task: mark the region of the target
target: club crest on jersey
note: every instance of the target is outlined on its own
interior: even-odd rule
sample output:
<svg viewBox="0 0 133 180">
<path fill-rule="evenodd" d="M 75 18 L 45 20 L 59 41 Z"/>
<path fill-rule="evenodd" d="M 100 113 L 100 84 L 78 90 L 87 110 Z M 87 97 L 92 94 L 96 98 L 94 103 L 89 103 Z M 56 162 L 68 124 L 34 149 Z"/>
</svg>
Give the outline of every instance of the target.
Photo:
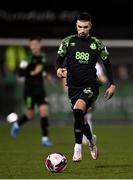
<svg viewBox="0 0 133 180">
<path fill-rule="evenodd" d="M 97 47 L 95 43 L 91 43 L 90 48 L 93 50 L 95 50 Z"/>
<path fill-rule="evenodd" d="M 77 45 L 73 42 L 69 44 L 72 46 L 74 46 Z"/>
</svg>

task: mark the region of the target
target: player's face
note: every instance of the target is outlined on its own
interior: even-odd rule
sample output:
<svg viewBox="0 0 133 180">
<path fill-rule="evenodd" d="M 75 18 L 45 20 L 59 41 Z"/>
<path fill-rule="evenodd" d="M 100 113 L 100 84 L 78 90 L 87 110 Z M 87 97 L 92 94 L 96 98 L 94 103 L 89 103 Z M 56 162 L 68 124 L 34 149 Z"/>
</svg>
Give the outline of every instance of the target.
<svg viewBox="0 0 133 180">
<path fill-rule="evenodd" d="M 77 28 L 77 32 L 79 37 L 87 37 L 89 35 L 89 31 L 90 31 L 92 25 L 90 21 L 83 21 L 77 20 L 76 26 Z"/>
<path fill-rule="evenodd" d="M 39 55 L 40 54 L 41 48 L 42 46 L 40 41 L 36 40 L 32 40 L 32 42 L 31 40 L 29 46 L 31 51 L 33 55 Z"/>
</svg>

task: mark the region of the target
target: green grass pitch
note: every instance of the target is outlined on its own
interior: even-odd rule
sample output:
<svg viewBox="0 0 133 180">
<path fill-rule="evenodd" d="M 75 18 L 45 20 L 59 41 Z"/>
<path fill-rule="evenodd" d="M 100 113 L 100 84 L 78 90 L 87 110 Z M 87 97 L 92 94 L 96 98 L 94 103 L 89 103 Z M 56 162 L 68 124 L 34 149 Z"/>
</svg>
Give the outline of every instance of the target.
<svg viewBox="0 0 133 180">
<path fill-rule="evenodd" d="M 88 146 L 83 145 L 83 158 L 82 162 L 78 163 L 73 163 L 72 160 L 74 140 L 73 132 L 73 128 L 52 128 L 50 135 L 54 143 L 54 146 L 50 148 L 45 148 L 40 145 L 40 131 L 39 127 L 23 127 L 20 132 L 18 136 L 15 140 L 10 137 L 10 131 L 9 127 L 5 126 L 1 126 L 0 129 L 0 179 L 4 178 L 23 179 L 23 178 L 30 179 L 53 179 L 51 178 L 60 179 L 94 179 L 101 178 L 108 179 L 106 178 L 116 179 L 120 178 L 131 179 L 133 178 L 133 127 L 98 127 L 94 129 L 95 133 L 97 134 L 98 140 L 97 144 L 100 151 L 100 155 L 99 159 L 95 161 L 91 159 L 89 150 Z M 48 154 L 53 152 L 61 152 L 66 156 L 68 161 L 68 165 L 66 169 L 61 173 L 52 173 L 48 172 L 44 165 L 44 161 Z"/>
</svg>

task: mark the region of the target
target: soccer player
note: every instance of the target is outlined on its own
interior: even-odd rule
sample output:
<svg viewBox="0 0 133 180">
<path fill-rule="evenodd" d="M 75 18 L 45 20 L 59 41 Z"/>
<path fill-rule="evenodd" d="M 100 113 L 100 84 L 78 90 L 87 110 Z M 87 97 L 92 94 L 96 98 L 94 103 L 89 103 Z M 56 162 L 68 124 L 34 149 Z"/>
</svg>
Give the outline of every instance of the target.
<svg viewBox="0 0 133 180">
<path fill-rule="evenodd" d="M 98 80 L 101 85 L 106 83 L 107 82 L 107 78 L 104 72 L 102 67 L 99 62 L 97 62 L 95 67 L 96 69 L 96 73 Z M 91 108 L 88 109 L 86 115 L 84 116 L 84 120 L 85 122 L 83 123 L 88 123 L 90 127 L 91 133 L 93 133 L 92 124 L 93 115 L 92 113 L 95 108 L 95 103 L 94 103 Z M 65 92 L 66 92 L 67 94 L 68 90 L 66 81 L 67 71 L 68 70 L 64 71 L 64 78 L 62 78 L 63 87 L 64 91 Z M 88 144 L 89 142 L 85 135 L 83 135 L 82 143 L 84 144 Z"/>
<path fill-rule="evenodd" d="M 35 105 L 37 105 L 38 106 L 41 119 L 40 124 L 41 124 L 42 134 L 41 144 L 44 146 L 51 146 L 52 144 L 48 137 L 49 127 L 48 112 L 48 108 L 46 94 L 44 86 L 44 80 L 43 73 L 45 69 L 46 71 L 46 59 L 45 55 L 42 51 L 42 46 L 40 37 L 33 37 L 32 39 L 31 37 L 29 44 L 30 52 L 26 60 L 22 60 L 20 63 L 20 66 L 18 74 L 20 76 L 25 78 L 24 91 L 24 98 L 26 109 L 25 113 L 16 121 L 12 124 L 11 132 L 11 136 L 15 138 L 17 135 L 19 131 L 21 126 L 25 124 L 27 122 L 33 119 L 35 111 Z"/>
<path fill-rule="evenodd" d="M 75 123 L 74 121 L 75 144 L 74 148 L 73 161 L 78 162 L 82 160 L 82 143 L 83 133 L 89 141 L 91 155 L 94 160 L 98 159 L 98 150 L 96 144 L 96 136 L 91 133 L 90 127 L 88 123 L 84 124 L 84 116 L 89 108 L 93 105 L 97 98 L 99 93 L 99 83 L 97 79 L 95 66 L 99 57 L 104 65 L 109 82 L 109 86 L 105 93 L 105 100 L 109 100 L 113 95 L 115 91 L 115 87 L 111 65 L 109 58 L 109 54 L 104 44 L 97 38 L 90 35 L 90 31 L 92 26 L 91 19 L 89 13 L 85 12 L 79 14 L 76 22 L 77 34 L 66 37 L 62 42 L 59 48 L 58 52 L 58 56 L 56 64 L 57 66 L 57 75 L 60 79 L 64 77 L 64 73 L 67 68 L 67 76 L 68 96 L 71 101 Z M 66 69 L 62 67 L 65 60 L 66 62 Z"/>
</svg>

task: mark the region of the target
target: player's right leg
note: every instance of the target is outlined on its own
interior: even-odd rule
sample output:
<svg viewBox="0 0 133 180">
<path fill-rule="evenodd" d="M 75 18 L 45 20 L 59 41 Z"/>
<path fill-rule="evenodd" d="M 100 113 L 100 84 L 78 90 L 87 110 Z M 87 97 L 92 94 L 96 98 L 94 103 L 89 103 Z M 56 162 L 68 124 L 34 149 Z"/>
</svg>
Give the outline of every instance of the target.
<svg viewBox="0 0 133 180">
<path fill-rule="evenodd" d="M 19 129 L 18 122 L 17 124 L 18 119 L 18 115 L 15 113 L 14 112 L 10 113 L 7 117 L 7 122 L 12 123 L 11 134 L 12 137 L 16 137 L 17 132 L 18 134 Z"/>
<path fill-rule="evenodd" d="M 30 120 L 33 119 L 34 114 L 34 110 L 26 110 L 26 113 L 22 115 L 19 119 L 15 119 L 17 120 L 12 123 L 11 131 L 11 135 L 13 138 L 17 138 L 16 137 L 19 131 L 20 127 Z"/>
<path fill-rule="evenodd" d="M 30 120 L 32 120 L 34 115 L 34 104 L 33 97 L 25 95 L 24 97 L 26 109 L 27 109 L 25 113 L 18 119 L 18 117 L 15 121 L 15 118 L 12 117 L 12 121 L 13 119 L 12 124 L 11 131 L 11 135 L 13 138 L 17 138 L 16 137 L 19 131 L 20 127 Z M 9 114 L 8 119 L 10 116 Z"/>
<path fill-rule="evenodd" d="M 98 158 L 99 154 L 96 144 L 96 135 L 93 134 L 92 129 L 92 121 L 90 124 L 90 121 L 88 123 L 87 118 L 86 120 L 83 127 L 83 134 L 85 135 L 89 142 L 91 156 L 93 160 L 99 159 Z M 86 91 L 83 91 L 83 92 L 80 97 L 85 100 L 87 109 L 91 109 L 89 108 L 92 107 L 96 99 L 97 99 L 98 93 L 97 89 L 90 88 L 86 88 Z M 93 92 L 91 94 L 91 96 L 87 96 L 91 93 L 89 92 Z M 93 116 L 89 116 L 89 118 L 91 117 Z M 88 119 L 90 120 L 92 119 Z"/>
<path fill-rule="evenodd" d="M 93 134 L 92 127 L 92 113 L 90 110 L 89 113 L 88 111 L 84 117 L 84 121 L 85 125 L 88 124 L 90 128 L 92 134 Z M 87 139 L 85 135 L 83 135 L 82 143 L 86 145 L 89 144 L 89 140 Z"/>
<path fill-rule="evenodd" d="M 85 102 L 81 99 L 78 99 L 75 104 L 73 110 L 74 118 L 75 120 L 74 125 L 75 141 L 74 152 L 73 156 L 73 160 L 74 162 L 78 162 L 82 160 L 82 141 L 83 135 L 84 119 L 84 113 L 83 113 L 86 106 Z"/>
<path fill-rule="evenodd" d="M 90 150 L 91 156 L 93 160 L 97 160 L 99 156 L 99 152 L 96 144 L 96 139 L 97 139 L 96 135 L 93 135 L 91 140 L 89 142 L 90 146 Z"/>
</svg>

